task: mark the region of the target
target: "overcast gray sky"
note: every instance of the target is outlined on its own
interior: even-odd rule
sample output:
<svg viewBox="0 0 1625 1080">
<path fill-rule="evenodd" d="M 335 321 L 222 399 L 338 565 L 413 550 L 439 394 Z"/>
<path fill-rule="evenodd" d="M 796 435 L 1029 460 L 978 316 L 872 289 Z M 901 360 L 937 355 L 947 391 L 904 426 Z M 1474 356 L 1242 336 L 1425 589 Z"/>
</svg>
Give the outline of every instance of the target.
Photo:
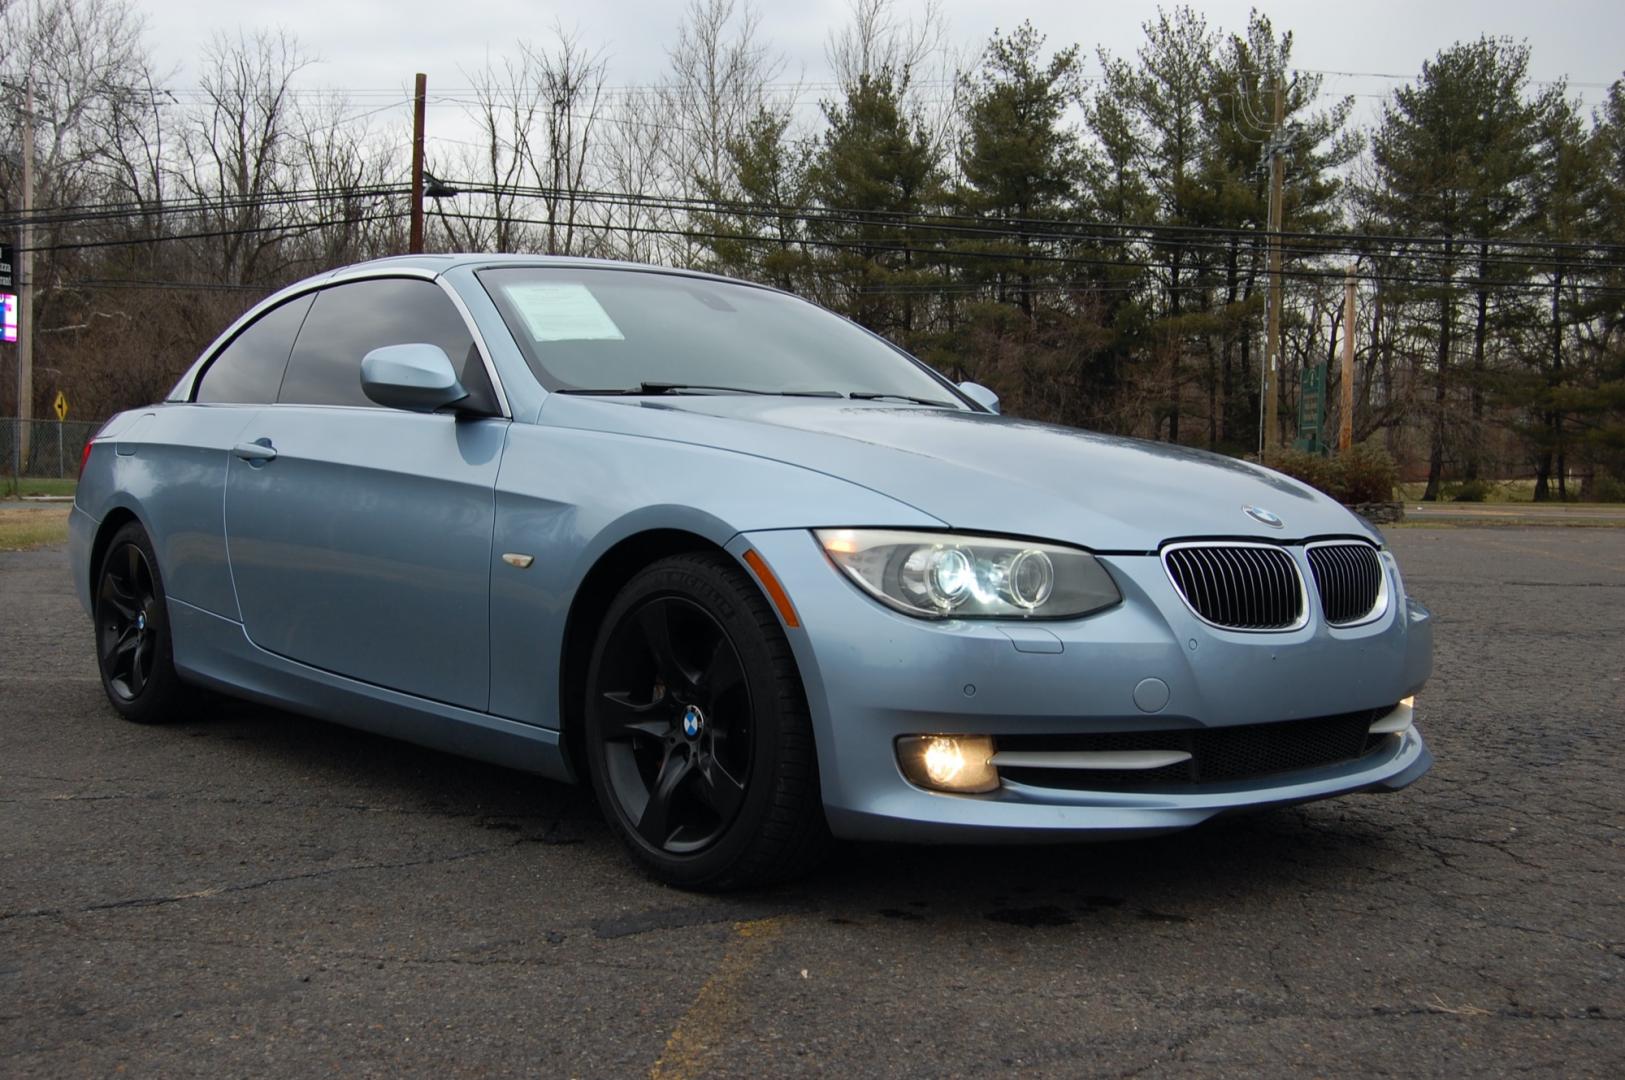
<svg viewBox="0 0 1625 1080">
<path fill-rule="evenodd" d="M 320 61 L 302 76 L 302 86 L 376 90 L 409 88 L 414 71 L 426 71 L 431 90 L 466 87 L 466 71 L 511 48 L 516 38 L 545 38 L 555 19 L 578 30 L 584 42 L 605 52 L 611 85 L 648 84 L 664 69 L 664 50 L 686 4 L 681 0 L 593 0 L 589 3 L 534 0 L 522 4 L 459 0 L 284 0 L 145 0 L 152 41 L 162 63 L 179 67 L 178 85 L 196 84 L 189 64 L 211 32 L 268 26 L 290 29 Z M 1535 79 L 1567 77 L 1589 105 L 1601 99 L 1603 86 L 1620 76 L 1625 63 L 1625 2 L 1596 0 L 1358 0 L 1354 3 L 1212 0 L 1194 5 L 1216 29 L 1242 29 L 1253 6 L 1296 35 L 1295 63 L 1305 69 L 1413 75 L 1424 60 L 1452 42 L 1486 33 L 1528 40 L 1532 48 Z M 1140 25 L 1157 10 L 1149 0 L 1030 0 L 1020 4 L 943 0 L 953 41 L 968 47 L 984 41 L 993 30 L 1029 18 L 1056 45 L 1080 43 L 1093 74 L 1095 46 L 1130 55 L 1142 39 Z M 786 77 L 819 84 L 830 77 L 822 49 L 827 33 L 847 18 L 847 0 L 760 0 L 764 35 L 788 58 Z M 1363 94 L 1361 113 L 1368 116 L 1393 80 L 1343 75 L 1326 79 L 1327 92 Z M 905 12 L 924 6 L 903 0 Z"/>
</svg>

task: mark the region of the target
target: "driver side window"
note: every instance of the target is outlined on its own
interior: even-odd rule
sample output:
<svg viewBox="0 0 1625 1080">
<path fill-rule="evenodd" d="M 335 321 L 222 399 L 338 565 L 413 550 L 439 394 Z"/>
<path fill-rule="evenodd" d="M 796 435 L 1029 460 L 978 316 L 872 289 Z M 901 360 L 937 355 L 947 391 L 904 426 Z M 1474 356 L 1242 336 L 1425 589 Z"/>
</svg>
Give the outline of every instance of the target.
<svg viewBox="0 0 1625 1080">
<path fill-rule="evenodd" d="M 477 347 L 460 313 L 437 283 L 413 278 L 380 278 L 338 284 L 319 291 L 295 343 L 277 400 L 281 403 L 377 407 L 361 390 L 360 371 L 363 357 L 373 349 L 391 345 L 419 343 L 435 344 L 444 349 L 468 394 L 467 405 L 483 412 L 496 412 L 496 400 Z"/>
</svg>

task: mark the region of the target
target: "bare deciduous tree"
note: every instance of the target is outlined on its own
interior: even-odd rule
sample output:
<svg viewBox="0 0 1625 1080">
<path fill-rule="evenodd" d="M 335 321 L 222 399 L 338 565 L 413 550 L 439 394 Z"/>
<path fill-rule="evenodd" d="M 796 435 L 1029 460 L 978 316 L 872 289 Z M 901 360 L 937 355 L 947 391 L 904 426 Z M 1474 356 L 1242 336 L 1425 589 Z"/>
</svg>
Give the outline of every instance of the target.
<svg viewBox="0 0 1625 1080">
<path fill-rule="evenodd" d="M 518 57 L 486 62 L 485 68 L 468 73 L 474 98 L 463 110 L 478 130 L 479 143 L 465 147 L 448 163 L 459 171 L 456 179 L 474 182 L 479 187 L 455 207 L 436 205 L 437 216 L 452 249 L 509 252 L 528 246 L 526 226 L 516 219 L 522 214 L 522 202 L 512 191 L 521 181 L 533 156 L 530 143 L 533 130 L 544 105 L 541 86 L 529 50 L 522 47 Z"/>
<path fill-rule="evenodd" d="M 521 43 L 520 52 L 536 80 L 536 91 L 543 108 L 543 142 L 525 142 L 526 166 L 541 191 L 546 213 L 546 251 L 558 254 L 585 254 L 588 244 L 578 239 L 576 226 L 583 207 L 578 194 L 590 188 L 590 178 L 596 163 L 592 155 L 601 129 L 600 116 L 606 72 L 602 51 L 587 51 L 577 35 L 556 25 L 554 42 L 548 48 Z"/>
<path fill-rule="evenodd" d="M 733 198 L 740 192 L 729 148 L 746 136 L 748 126 L 760 113 L 786 107 L 769 102 L 770 86 L 784 72 L 784 57 L 771 51 L 761 37 L 759 11 L 750 3 L 736 4 L 734 0 L 691 0 L 669 51 L 670 71 L 659 89 L 660 119 L 671 133 L 667 146 L 670 172 L 682 197 Z M 691 246 L 680 254 L 687 260 L 695 256 Z"/>
<path fill-rule="evenodd" d="M 603 172 L 608 186 L 617 193 L 656 195 L 674 188 L 670 168 L 673 152 L 671 127 L 661 121 L 664 99 L 657 91 L 640 87 L 628 91 L 615 102 L 603 118 L 607 136 L 603 143 Z M 663 261 L 672 244 L 660 233 L 672 231 L 680 224 L 671 210 L 636 197 L 603 207 L 606 240 L 616 257 L 650 263 Z"/>
<path fill-rule="evenodd" d="M 291 221 L 291 210 L 277 196 L 286 190 L 295 165 L 293 80 L 311 61 L 294 36 L 284 31 L 261 31 L 232 38 L 218 33 L 204 49 L 200 74 L 202 106 L 188 118 L 184 142 L 185 159 L 181 182 L 193 198 L 211 207 L 204 220 L 219 236 L 213 237 L 217 263 L 213 269 L 220 280 L 249 284 L 277 268 L 278 227 Z"/>
</svg>

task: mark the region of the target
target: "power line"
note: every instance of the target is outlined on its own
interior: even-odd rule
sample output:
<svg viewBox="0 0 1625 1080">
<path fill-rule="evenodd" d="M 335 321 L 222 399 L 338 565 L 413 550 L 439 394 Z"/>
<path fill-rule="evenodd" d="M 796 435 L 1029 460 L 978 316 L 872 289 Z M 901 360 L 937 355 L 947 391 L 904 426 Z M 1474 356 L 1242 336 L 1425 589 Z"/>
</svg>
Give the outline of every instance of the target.
<svg viewBox="0 0 1625 1080">
<path fill-rule="evenodd" d="M 900 231 L 934 232 L 951 236 L 991 236 L 1019 243 L 1042 241 L 1078 243 L 1138 243 L 1177 254 L 1188 251 L 1231 252 L 1263 243 L 1271 234 L 1257 228 L 1189 227 L 1188 231 L 1206 239 L 1193 239 L 1183 226 L 1055 219 L 994 219 L 997 224 L 980 224 L 990 219 L 940 212 L 892 212 L 759 204 L 691 197 L 644 196 L 625 193 L 456 182 L 460 190 L 473 194 L 551 199 L 565 203 L 703 213 L 780 221 L 860 227 L 890 226 Z M 1487 259 L 1464 249 L 1454 253 L 1391 250 L 1399 246 L 1432 242 L 1430 237 L 1387 237 L 1380 240 L 1361 234 L 1282 232 L 1280 236 L 1297 238 L 1299 243 L 1282 246 L 1283 253 L 1304 258 L 1383 255 L 1420 260 L 1524 269 L 1530 264 L 1556 260 L 1558 251 L 1625 250 L 1625 245 L 1575 244 L 1534 241 L 1453 241 L 1461 247 L 1483 245 L 1553 253 L 1551 260 L 1493 252 Z M 1625 269 L 1625 263 L 1591 258 L 1567 258 L 1564 265 L 1573 268 Z M 1003 256 L 1013 261 L 1036 258 L 1029 247 Z M 1388 252 L 1373 250 L 1384 239 Z"/>
<path fill-rule="evenodd" d="M 1421 79 L 1421 72 L 1408 74 L 1300 68 L 1293 68 L 1292 72 L 1320 76 L 1377 79 L 1409 83 Z M 1543 87 L 1564 86 L 1585 89 L 1608 89 L 1614 84 L 1610 81 L 1576 81 L 1565 78 L 1544 80 L 1540 79 L 1528 79 L 1529 85 Z"/>
<path fill-rule="evenodd" d="M 178 214 L 224 212 L 232 210 L 285 206 L 330 200 L 403 197 L 411 190 L 404 185 L 372 185 L 358 188 L 315 188 L 274 190 L 264 193 L 212 196 L 156 202 L 134 202 L 87 204 L 79 206 L 36 208 L 30 213 L 15 212 L 8 216 L 0 216 L 0 228 L 15 228 L 25 223 L 37 226 L 48 224 L 74 224 L 134 217 L 140 218 Z"/>
<path fill-rule="evenodd" d="M 941 248 L 923 248 L 894 243 L 810 237 L 785 238 L 695 229 L 666 229 L 653 226 L 615 225 L 576 222 L 562 223 L 546 219 L 494 214 L 475 214 L 446 208 L 443 204 L 437 211 L 440 216 L 464 221 L 500 224 L 574 227 L 582 231 L 761 244 L 777 247 L 825 248 L 833 250 L 855 250 L 868 254 L 898 254 L 926 256 L 946 265 L 957 259 L 993 259 L 1004 262 L 1014 261 L 1007 255 L 970 250 L 949 251 Z M 1496 290 L 1548 290 L 1548 284 L 1537 282 L 1496 282 L 1465 278 L 1450 278 L 1387 272 L 1365 271 L 1358 274 L 1359 280 L 1469 290 L 1481 287 Z M 1143 262 L 1126 263 L 1109 259 L 1035 253 L 1021 257 L 1027 262 L 1055 266 L 1151 270 L 1155 265 Z M 1291 267 L 1281 270 L 1284 277 L 1342 282 L 1347 274 L 1344 270 L 1324 270 L 1307 267 Z M 1580 284 L 1575 287 L 1601 292 L 1614 291 L 1615 286 Z M 1217 283 L 1207 282 L 1206 289 L 1217 288 Z"/>
<path fill-rule="evenodd" d="M 253 292 L 267 295 L 275 290 L 278 286 L 271 286 L 202 281 L 170 281 L 135 279 L 105 279 L 88 278 L 59 284 L 64 289 L 125 289 L 146 291 L 151 290 L 205 291 Z"/>
<path fill-rule="evenodd" d="M 990 220 L 952 213 L 861 211 L 816 207 L 754 204 L 715 199 L 458 182 L 467 193 L 516 198 L 550 198 L 574 204 L 744 217 L 843 228 L 883 228 L 939 234 L 945 246 L 920 247 L 877 236 L 848 240 L 810 235 L 779 237 L 689 228 L 664 230 L 611 222 L 578 222 L 579 227 L 603 231 L 757 243 L 794 243 L 879 253 L 918 254 L 948 264 L 968 260 L 1129 267 L 1154 270 L 1168 261 L 1090 259 L 1032 248 L 1035 243 L 1141 245 L 1153 256 L 1160 247 L 1172 257 L 1191 251 L 1254 254 L 1268 234 L 1255 228 L 1223 228 L 1035 218 Z M 155 206 L 138 203 L 46 208 L 26 217 L 35 224 L 69 224 L 170 215 L 202 216 L 243 210 L 291 207 L 309 203 L 375 201 L 406 196 L 403 186 L 381 185 L 358 188 L 297 189 L 271 194 L 185 200 Z M 1529 271 L 1551 260 L 1496 251 L 1487 257 L 1465 250 L 1454 256 L 1393 248 L 1434 242 L 1434 237 L 1292 232 L 1301 241 L 1283 250 L 1297 258 L 1312 259 L 1352 254 L 1404 262 L 1446 261 L 1472 269 Z M 312 223 L 295 222 L 113 240 L 64 242 L 31 249 L 48 250 L 122 246 L 160 240 L 191 239 L 313 228 L 386 219 L 394 214 L 372 214 Z M 1456 276 L 1367 270 L 1365 280 L 1465 288 L 1545 288 L 1544 284 Z M 1498 240 L 1491 245 L 1551 254 L 1623 249 L 1617 245 Z M 1565 259 L 1565 268 L 1576 273 L 1625 271 L 1625 263 L 1582 256 Z M 953 241 L 981 238 L 1021 245 L 1005 252 L 953 245 Z M 460 219 L 545 224 L 542 220 L 455 213 Z M 1296 266 L 1288 272 L 1298 278 L 1335 277 L 1338 272 Z M 1472 237 L 1453 241 L 1463 249 L 1485 243 Z M 1387 252 L 1374 250 L 1371 241 L 1388 243 Z M 15 215 L 0 226 L 19 223 L 24 215 Z"/>
<path fill-rule="evenodd" d="M 319 229 L 399 219 L 408 213 L 404 210 L 362 216 L 318 221 L 161 235 L 147 238 L 74 242 L 39 245 L 16 250 L 35 252 L 108 248 L 176 241 L 223 238 L 262 234 L 272 232 L 285 232 L 293 236 L 305 235 Z"/>
<path fill-rule="evenodd" d="M 940 211 L 896 211 L 804 205 L 766 204 L 703 197 L 654 195 L 586 189 L 567 189 L 520 185 L 492 185 L 469 181 L 454 181 L 461 191 L 505 196 L 525 196 L 583 202 L 599 202 L 764 217 L 847 219 L 873 225 L 891 222 L 906 227 L 927 228 L 936 223 L 962 223 L 969 229 L 1047 238 L 1111 240 L 1089 234 L 1092 229 L 1149 237 L 1170 236 L 1183 246 L 1191 246 L 1193 236 L 1262 241 L 1268 235 L 1259 227 L 1212 226 L 1094 219 L 1075 220 L 1031 217 L 996 218 L 997 227 L 984 226 L 987 217 Z M 1365 253 L 1373 246 L 1447 246 L 1459 250 L 1483 246 L 1545 251 L 1607 251 L 1625 254 L 1625 244 L 1473 237 L 1436 237 L 1420 235 L 1282 230 L 1279 234 L 1283 240 L 1317 241 L 1315 248 L 1301 250 L 1305 254 Z"/>
</svg>

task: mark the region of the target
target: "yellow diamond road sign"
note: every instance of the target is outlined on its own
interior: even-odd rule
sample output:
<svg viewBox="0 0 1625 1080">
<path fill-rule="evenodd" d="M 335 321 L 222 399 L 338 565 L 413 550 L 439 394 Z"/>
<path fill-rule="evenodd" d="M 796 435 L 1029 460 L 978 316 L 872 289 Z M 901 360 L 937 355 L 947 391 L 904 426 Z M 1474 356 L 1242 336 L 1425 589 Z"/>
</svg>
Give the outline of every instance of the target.
<svg viewBox="0 0 1625 1080">
<path fill-rule="evenodd" d="M 54 400 L 53 407 L 58 420 L 64 422 L 69 410 L 69 404 L 64 392 L 58 391 Z"/>
</svg>

